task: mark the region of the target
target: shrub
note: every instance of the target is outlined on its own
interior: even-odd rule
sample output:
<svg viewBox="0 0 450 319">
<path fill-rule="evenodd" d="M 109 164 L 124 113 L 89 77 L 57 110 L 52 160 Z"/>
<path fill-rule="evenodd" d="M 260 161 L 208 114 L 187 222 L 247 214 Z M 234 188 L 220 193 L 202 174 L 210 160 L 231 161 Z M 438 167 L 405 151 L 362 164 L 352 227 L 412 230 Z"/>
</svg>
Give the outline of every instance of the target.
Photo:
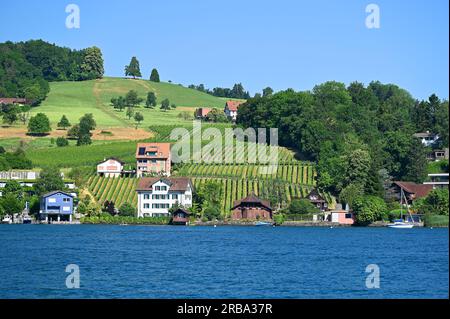
<svg viewBox="0 0 450 319">
<path fill-rule="evenodd" d="M 56 145 L 59 147 L 63 147 L 68 146 L 69 143 L 67 139 L 63 137 L 58 137 L 56 140 Z"/>
<path fill-rule="evenodd" d="M 298 200 L 293 200 L 290 204 L 288 208 L 288 213 L 291 214 L 311 214 L 318 213 L 319 209 L 310 202 L 309 200 L 305 199 L 302 199 Z"/>
<path fill-rule="evenodd" d="M 119 209 L 119 215 L 122 216 L 135 216 L 136 214 L 136 209 L 132 204 L 125 202 L 127 203 L 122 204 Z"/>
<path fill-rule="evenodd" d="M 424 216 L 424 226 L 429 227 L 448 227 L 449 221 L 449 217 L 444 215 L 430 215 L 428 214 Z"/>
</svg>

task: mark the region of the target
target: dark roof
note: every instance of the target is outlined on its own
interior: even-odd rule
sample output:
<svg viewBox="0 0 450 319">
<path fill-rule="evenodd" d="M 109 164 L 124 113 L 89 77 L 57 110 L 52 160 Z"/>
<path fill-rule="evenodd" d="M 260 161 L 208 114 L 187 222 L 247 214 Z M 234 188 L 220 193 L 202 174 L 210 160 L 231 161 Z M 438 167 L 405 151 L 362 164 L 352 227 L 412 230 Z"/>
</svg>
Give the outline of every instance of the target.
<svg viewBox="0 0 450 319">
<path fill-rule="evenodd" d="M 177 213 L 182 212 L 186 214 L 186 215 L 190 215 L 193 214 L 189 211 L 183 208 L 180 207 L 176 209 L 172 214 L 173 215 Z"/>
<path fill-rule="evenodd" d="M 313 189 L 306 197 L 312 202 L 318 203 L 325 202 L 326 202 L 322 196 L 321 196 L 317 190 L 318 189 Z M 318 198 L 314 200 L 313 200 L 309 198 L 314 196 Z"/>
<path fill-rule="evenodd" d="M 185 177 L 147 177 L 141 179 L 138 184 L 136 191 L 148 191 L 152 190 L 152 185 L 159 181 L 163 181 L 170 186 L 170 191 L 185 191 L 190 184 L 192 189 L 192 184 L 190 179 Z"/>
<path fill-rule="evenodd" d="M 418 184 L 411 182 L 407 182 L 397 181 L 393 183 L 398 186 L 408 193 L 415 194 L 416 198 L 426 197 L 428 194 L 433 188 L 433 186 L 428 184 Z"/>
<path fill-rule="evenodd" d="M 252 204 L 256 206 L 261 206 L 266 208 L 270 210 L 272 210 L 271 205 L 270 207 L 270 202 L 266 200 L 263 200 L 258 197 L 252 192 L 251 194 L 244 198 L 240 200 L 238 200 L 233 203 L 233 207 L 230 209 L 234 209 L 242 204 Z"/>
<path fill-rule="evenodd" d="M 43 198 L 48 197 L 56 194 L 59 193 L 66 195 L 73 198 L 74 196 L 68 193 L 61 191 L 57 190 L 57 191 L 48 192 L 48 193 L 42 195 Z"/>
<path fill-rule="evenodd" d="M 419 132 L 412 135 L 415 137 L 421 138 L 424 137 L 431 137 L 436 135 L 436 134 L 428 132 Z"/>
</svg>

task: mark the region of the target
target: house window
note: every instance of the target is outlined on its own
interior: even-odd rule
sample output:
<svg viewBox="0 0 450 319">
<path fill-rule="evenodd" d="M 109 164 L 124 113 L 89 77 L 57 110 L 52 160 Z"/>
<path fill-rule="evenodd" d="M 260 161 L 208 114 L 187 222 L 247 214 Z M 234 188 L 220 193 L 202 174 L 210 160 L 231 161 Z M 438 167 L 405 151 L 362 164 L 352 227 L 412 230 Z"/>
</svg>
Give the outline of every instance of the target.
<svg viewBox="0 0 450 319">
<path fill-rule="evenodd" d="M 70 198 L 63 198 L 63 202 L 70 202 Z"/>
<path fill-rule="evenodd" d="M 161 190 L 164 191 L 168 190 L 167 189 L 167 186 L 161 186 Z"/>
<path fill-rule="evenodd" d="M 346 213 L 345 216 L 346 219 L 351 219 L 352 218 L 352 214 L 348 213 Z"/>
<path fill-rule="evenodd" d="M 49 198 L 48 201 L 50 203 L 56 203 L 56 198 Z"/>
<path fill-rule="evenodd" d="M 178 194 L 172 194 L 171 197 L 173 199 L 178 200 Z"/>
<path fill-rule="evenodd" d="M 161 188 L 160 186 L 155 186 L 155 190 L 159 191 Z"/>
<path fill-rule="evenodd" d="M 144 199 L 146 200 L 150 199 L 150 195 L 148 194 L 144 194 Z"/>
<path fill-rule="evenodd" d="M 150 207 L 151 206 L 147 203 L 145 204 L 144 205 L 144 209 L 149 209 Z"/>
</svg>

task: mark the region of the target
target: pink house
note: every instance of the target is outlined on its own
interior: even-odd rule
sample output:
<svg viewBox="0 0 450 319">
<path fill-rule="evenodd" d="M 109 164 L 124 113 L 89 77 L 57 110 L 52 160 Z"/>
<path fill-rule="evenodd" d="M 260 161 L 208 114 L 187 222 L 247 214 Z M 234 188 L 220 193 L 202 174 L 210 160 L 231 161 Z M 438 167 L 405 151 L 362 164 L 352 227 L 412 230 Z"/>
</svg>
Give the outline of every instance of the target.
<svg viewBox="0 0 450 319">
<path fill-rule="evenodd" d="M 355 223 L 354 215 L 352 212 L 345 210 L 334 210 L 330 212 L 331 214 L 331 222 L 335 223 L 351 225 Z"/>
</svg>

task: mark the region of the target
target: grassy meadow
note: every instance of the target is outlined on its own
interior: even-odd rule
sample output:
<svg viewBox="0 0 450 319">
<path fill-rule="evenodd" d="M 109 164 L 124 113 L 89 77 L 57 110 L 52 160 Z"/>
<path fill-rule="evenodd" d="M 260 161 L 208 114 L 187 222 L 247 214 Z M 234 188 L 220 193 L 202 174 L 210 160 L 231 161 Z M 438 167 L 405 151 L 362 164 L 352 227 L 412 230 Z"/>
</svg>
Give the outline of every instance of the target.
<svg viewBox="0 0 450 319">
<path fill-rule="evenodd" d="M 185 111 L 193 114 L 196 107 L 207 107 L 222 108 L 227 99 L 215 97 L 208 94 L 174 84 L 166 83 L 157 83 L 144 80 L 107 77 L 99 80 L 76 82 L 52 82 L 50 92 L 46 100 L 39 106 L 32 109 L 32 115 L 41 112 L 47 114 L 54 128 L 64 113 L 71 123 L 76 123 L 81 116 L 86 113 L 93 113 L 95 119 L 99 128 L 122 127 L 134 127 L 134 119 L 128 120 L 125 110 L 121 111 L 115 110 L 110 103 L 111 98 L 125 95 L 130 90 L 135 90 L 145 100 L 148 92 L 154 92 L 157 97 L 157 106 L 153 109 L 144 108 L 145 101 L 135 110 L 143 113 L 144 119 L 140 127 L 148 127 L 154 125 L 176 125 L 190 122 L 179 117 L 180 113 Z M 160 110 L 160 103 L 164 98 L 169 98 L 170 104 L 174 103 L 178 108 L 167 111 Z"/>
</svg>

